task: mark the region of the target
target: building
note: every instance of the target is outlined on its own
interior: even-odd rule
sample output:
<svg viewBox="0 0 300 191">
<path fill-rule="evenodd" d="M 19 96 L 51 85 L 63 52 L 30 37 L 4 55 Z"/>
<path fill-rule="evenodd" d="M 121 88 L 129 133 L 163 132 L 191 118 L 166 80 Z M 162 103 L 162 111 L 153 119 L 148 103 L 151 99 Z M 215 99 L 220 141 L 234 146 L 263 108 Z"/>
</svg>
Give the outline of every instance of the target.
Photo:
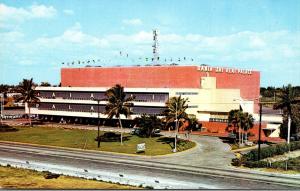
<svg viewBox="0 0 300 191">
<path fill-rule="evenodd" d="M 252 114 L 258 114 L 258 100 L 260 93 L 260 72 L 249 70 L 206 66 L 208 65 L 194 66 L 161 65 L 163 66 L 135 66 L 111 67 L 61 68 L 61 87 L 36 87 L 40 98 L 40 102 L 31 106 L 31 113 L 36 114 L 45 119 L 68 120 L 76 122 L 82 122 L 82 120 L 90 120 L 93 122 L 98 116 L 98 108 L 100 112 L 100 118 L 105 118 L 106 116 L 102 114 L 105 108 L 105 91 L 116 84 L 120 84 L 125 87 L 125 92 L 136 97 L 132 110 L 133 114 L 130 119 L 135 118 L 143 113 L 159 115 L 165 110 L 165 102 L 172 96 L 180 96 L 189 98 L 187 113 L 193 114 L 201 121 L 226 121 L 228 113 L 231 109 L 242 109 Z"/>
</svg>

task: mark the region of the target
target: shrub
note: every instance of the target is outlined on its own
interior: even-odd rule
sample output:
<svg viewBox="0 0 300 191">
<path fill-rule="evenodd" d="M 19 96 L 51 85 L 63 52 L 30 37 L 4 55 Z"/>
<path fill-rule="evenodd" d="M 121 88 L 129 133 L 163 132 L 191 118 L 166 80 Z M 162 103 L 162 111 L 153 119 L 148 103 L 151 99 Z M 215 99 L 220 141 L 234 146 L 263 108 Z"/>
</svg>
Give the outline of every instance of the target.
<svg viewBox="0 0 300 191">
<path fill-rule="evenodd" d="M 296 142 L 291 142 L 290 145 L 290 150 L 293 151 L 299 149 L 300 149 L 300 141 L 294 141 Z"/>
<path fill-rule="evenodd" d="M 245 161 L 244 165 L 247 167 L 252 168 L 264 168 L 269 166 L 269 163 L 266 161 Z"/>
<path fill-rule="evenodd" d="M 193 147 L 194 143 L 190 141 L 181 139 L 178 139 L 177 144 L 177 151 L 183 151 Z"/>
<path fill-rule="evenodd" d="M 1 124 L 0 127 L 0 132 L 14 132 L 19 130 L 15 128 L 6 124 Z"/>
<path fill-rule="evenodd" d="M 270 147 L 261 148 L 261 155 L 260 159 L 262 159 L 275 156 L 276 155 L 281 155 L 289 151 L 289 146 L 285 143 L 283 144 L 279 144 L 268 146 Z M 254 161 L 258 160 L 258 149 L 255 149 L 244 155 L 242 156 L 248 161 Z M 291 142 L 290 145 L 290 150 L 293 151 L 299 149 L 300 149 L 300 141 L 296 141 L 298 142 Z"/>
<path fill-rule="evenodd" d="M 235 159 L 232 159 L 232 163 L 230 163 L 234 166 L 238 166 L 238 167 L 242 165 L 242 160 L 237 158 L 233 158 Z"/>
</svg>

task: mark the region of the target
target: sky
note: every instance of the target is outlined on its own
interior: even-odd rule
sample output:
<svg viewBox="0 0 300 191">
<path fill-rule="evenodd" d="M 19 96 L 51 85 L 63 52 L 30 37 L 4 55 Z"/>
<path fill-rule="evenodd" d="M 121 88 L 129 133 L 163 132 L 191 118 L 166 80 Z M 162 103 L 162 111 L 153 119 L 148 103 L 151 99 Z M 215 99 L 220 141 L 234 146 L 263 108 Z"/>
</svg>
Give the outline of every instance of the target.
<svg viewBox="0 0 300 191">
<path fill-rule="evenodd" d="M 60 78 L 60 68 L 65 67 L 82 67 L 87 64 L 106 66 L 145 65 L 151 63 L 152 51 L 152 29 L 158 29 L 158 50 L 161 64 L 169 64 L 174 62 L 180 65 L 196 65 L 205 64 L 213 66 L 231 67 L 256 70 L 261 71 L 261 86 L 274 86 L 278 87 L 289 84 L 300 86 L 300 0 L 294 0 L 162 0 L 51 0 L 46 1 L 16 0 L 0 0 L 0 84 L 17 84 L 24 78 L 32 78 L 38 83 L 47 81 L 53 84 L 59 84 Z"/>
</svg>

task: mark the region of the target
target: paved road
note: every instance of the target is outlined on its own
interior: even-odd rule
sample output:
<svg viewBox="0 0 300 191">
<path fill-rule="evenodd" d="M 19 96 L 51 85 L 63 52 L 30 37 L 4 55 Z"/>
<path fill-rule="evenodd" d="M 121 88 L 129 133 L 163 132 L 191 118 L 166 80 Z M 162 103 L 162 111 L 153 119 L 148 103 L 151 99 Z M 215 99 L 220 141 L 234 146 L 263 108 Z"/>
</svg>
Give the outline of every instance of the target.
<svg viewBox="0 0 300 191">
<path fill-rule="evenodd" d="M 222 142 L 219 138 L 215 137 L 204 136 L 194 135 L 190 135 L 191 140 L 197 143 L 197 147 L 189 151 L 176 153 L 175 155 L 171 155 L 158 159 L 157 161 L 177 164 L 197 166 L 201 167 L 204 166 L 210 167 L 231 168 L 231 160 L 236 157 L 231 150 L 229 145 Z M 175 133 L 163 132 L 161 133 L 165 136 L 169 136 L 173 137 Z M 182 138 L 186 138 L 184 134 L 181 134 L 180 137 Z"/>
<path fill-rule="evenodd" d="M 237 171 L 226 171 L 210 168 L 201 168 L 193 166 L 175 165 L 171 164 L 154 162 L 150 157 L 139 157 L 105 153 L 85 151 L 40 147 L 15 144 L 0 143 L 0 164 L 4 165 L 9 163 L 16 166 L 40 170 L 47 170 L 58 173 L 88 178 L 95 178 L 99 180 L 118 182 L 125 184 L 151 186 L 159 189 L 168 188 L 211 189 L 284 189 L 293 189 L 296 183 L 300 188 L 300 183 L 299 179 L 290 180 L 295 184 L 292 186 L 282 185 L 284 181 L 282 177 L 277 178 L 261 175 L 244 173 Z"/>
</svg>

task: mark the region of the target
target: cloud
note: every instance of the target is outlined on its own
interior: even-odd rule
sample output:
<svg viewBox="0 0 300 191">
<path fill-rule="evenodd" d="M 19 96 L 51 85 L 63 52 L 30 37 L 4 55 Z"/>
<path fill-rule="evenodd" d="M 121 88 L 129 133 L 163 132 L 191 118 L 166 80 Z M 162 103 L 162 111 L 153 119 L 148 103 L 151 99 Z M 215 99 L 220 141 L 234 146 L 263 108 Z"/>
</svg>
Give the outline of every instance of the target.
<svg viewBox="0 0 300 191">
<path fill-rule="evenodd" d="M 239 63 L 259 63 L 264 65 L 284 62 L 295 63 L 300 59 L 300 47 L 299 43 L 300 33 L 296 32 L 283 31 L 263 32 L 258 32 L 244 31 L 227 35 L 219 36 L 208 36 L 200 34 L 183 34 L 169 33 L 165 34 L 159 33 L 158 37 L 159 45 L 158 50 L 161 58 L 168 58 L 189 57 L 194 58 L 195 62 L 211 64 L 224 63 L 234 66 Z M 73 25 L 60 34 L 55 36 L 42 36 L 29 42 L 26 41 L 22 33 L 18 31 L 0 34 L 4 39 L 0 41 L 0 45 L 6 49 L 3 54 L 15 57 L 19 54 L 23 56 L 22 61 L 29 57 L 34 62 L 39 59 L 34 57 L 39 57 L 43 58 L 56 56 L 60 59 L 66 57 L 102 57 L 111 58 L 119 53 L 119 51 L 128 52 L 131 57 L 148 57 L 152 55 L 152 44 L 153 42 L 152 31 L 142 31 L 128 35 L 122 34 L 92 35 L 85 32 L 79 22 Z M 29 63 L 24 61 L 20 64 L 24 65 Z"/>
<path fill-rule="evenodd" d="M 53 48 L 58 46 L 63 47 L 70 47 L 75 46 L 84 47 L 89 46 L 100 47 L 104 47 L 108 46 L 108 42 L 104 39 L 87 34 L 83 32 L 82 32 L 80 23 L 76 22 L 73 26 L 66 30 L 61 35 L 52 37 L 41 37 L 36 39 L 33 43 L 41 47 L 49 47 L 47 48 L 53 47 Z"/>
<path fill-rule="evenodd" d="M 52 18 L 57 14 L 57 10 L 52 6 L 39 5 L 35 5 L 35 4 L 25 8 L 20 7 L 20 8 L 4 5 L 6 4 L 1 3 L 0 6 L 0 24 L 1 22 L 0 28 L 4 28 L 11 25 L 16 22 L 18 23 L 23 22 L 26 20 L 35 19 L 48 18 Z"/>
<path fill-rule="evenodd" d="M 138 25 L 142 25 L 142 21 L 139 19 L 125 19 L 121 21 L 123 22 L 122 23 L 126 25 L 137 26 Z"/>
<path fill-rule="evenodd" d="M 62 11 L 67 15 L 74 15 L 74 11 L 69 9 L 66 9 Z"/>
<path fill-rule="evenodd" d="M 262 71 L 262 76 L 272 76 L 279 75 L 282 67 L 289 76 L 299 76 L 300 45 L 299 41 L 300 37 L 300 32 L 280 31 L 269 31 L 263 32 L 243 31 L 221 36 L 211 36 L 194 33 L 190 34 L 166 33 L 159 33 L 158 38 L 159 45 L 158 49 L 161 62 L 166 58 L 170 61 L 170 58 L 176 59 L 185 57 L 194 59 L 194 64 L 224 65 L 230 67 L 252 68 Z M 79 22 L 66 29 L 61 33 L 53 36 L 46 36 L 42 35 L 35 39 L 28 40 L 22 32 L 17 30 L 8 32 L 0 32 L 0 45 L 3 49 L 0 53 L 0 63 L 6 68 L 31 66 L 36 67 L 41 65 L 46 68 L 50 66 L 55 66 L 62 62 L 99 58 L 103 61 L 100 64 L 145 64 L 145 59 L 141 58 L 152 56 L 152 46 L 153 42 L 152 31 L 141 31 L 130 34 L 123 34 L 93 35 L 86 32 Z M 129 54 L 129 58 L 120 58 L 119 51 L 125 52 Z M 282 81 L 287 82 L 282 76 Z M 130 61 L 135 58 L 135 62 Z M 184 63 L 182 59 L 180 63 Z"/>
</svg>

